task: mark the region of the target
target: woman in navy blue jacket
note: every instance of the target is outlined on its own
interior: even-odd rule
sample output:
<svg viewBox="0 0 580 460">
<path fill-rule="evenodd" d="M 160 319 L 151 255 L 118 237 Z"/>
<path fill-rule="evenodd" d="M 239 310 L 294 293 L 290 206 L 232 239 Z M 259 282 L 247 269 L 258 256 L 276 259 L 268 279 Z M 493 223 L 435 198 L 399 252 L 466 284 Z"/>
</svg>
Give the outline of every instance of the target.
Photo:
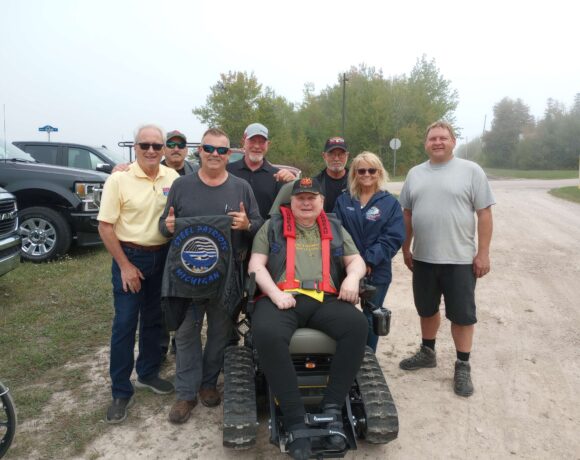
<svg viewBox="0 0 580 460">
<path fill-rule="evenodd" d="M 348 191 L 339 196 L 335 205 L 334 212 L 352 237 L 367 266 L 367 275 L 369 282 L 377 288 L 376 295 L 372 300 L 375 305 L 382 306 L 392 279 L 391 261 L 404 242 L 405 232 L 402 210 L 396 198 L 385 190 L 388 179 L 388 174 L 378 156 L 369 152 L 362 152 L 353 159 L 349 173 Z M 376 353 L 378 339 L 372 328 L 372 316 L 370 312 L 365 311 L 369 324 L 367 343 Z"/>
</svg>

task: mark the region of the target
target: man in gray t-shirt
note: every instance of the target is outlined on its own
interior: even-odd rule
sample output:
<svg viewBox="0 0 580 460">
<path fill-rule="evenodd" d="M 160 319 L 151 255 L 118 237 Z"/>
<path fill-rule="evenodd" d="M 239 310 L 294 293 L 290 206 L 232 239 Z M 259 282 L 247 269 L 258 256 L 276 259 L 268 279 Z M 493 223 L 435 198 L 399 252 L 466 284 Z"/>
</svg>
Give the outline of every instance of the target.
<svg viewBox="0 0 580 460">
<path fill-rule="evenodd" d="M 474 294 L 476 278 L 484 277 L 490 270 L 489 250 L 493 227 L 491 207 L 495 201 L 485 174 L 476 163 L 453 157 L 453 151 L 456 142 L 453 129 L 447 122 L 435 122 L 426 130 L 425 147 L 429 160 L 411 169 L 408 174 L 399 199 L 403 208 L 407 235 L 403 248 L 404 262 L 413 273 L 413 288 L 415 303 L 420 318 L 422 337 L 422 344 L 418 352 L 400 363 L 401 369 L 410 370 L 436 366 L 435 339 L 441 320 L 439 310 L 440 298 L 444 296 L 446 317 L 451 321 L 451 330 L 458 358 L 455 365 L 454 392 L 461 396 L 470 396 L 473 392 L 469 360 L 476 320 Z M 474 244 L 477 226 L 478 245 Z"/>
</svg>

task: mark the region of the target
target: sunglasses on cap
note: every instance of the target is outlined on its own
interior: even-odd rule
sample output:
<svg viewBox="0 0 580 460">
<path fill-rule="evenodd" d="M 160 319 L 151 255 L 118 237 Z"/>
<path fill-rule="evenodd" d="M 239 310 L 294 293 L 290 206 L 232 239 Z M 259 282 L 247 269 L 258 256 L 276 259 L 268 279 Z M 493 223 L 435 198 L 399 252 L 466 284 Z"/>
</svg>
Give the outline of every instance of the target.
<svg viewBox="0 0 580 460">
<path fill-rule="evenodd" d="M 228 148 L 230 147 L 216 147 L 212 145 L 207 144 L 203 144 L 205 145 L 202 145 L 202 149 L 206 152 L 212 154 L 215 150 L 220 155 L 224 155 L 228 153 L 230 149 Z"/>
<path fill-rule="evenodd" d="M 167 141 L 165 146 L 171 149 L 175 148 L 184 149 L 186 146 L 186 142 L 181 142 Z"/>
<path fill-rule="evenodd" d="M 153 148 L 154 151 L 161 151 L 162 147 L 163 149 L 163 144 L 151 143 L 137 143 L 137 144 L 142 150 L 147 151 L 151 148 Z"/>
<path fill-rule="evenodd" d="M 358 175 L 364 175 L 368 172 L 371 175 L 373 175 L 378 171 L 377 168 L 357 168 L 356 171 Z"/>
</svg>

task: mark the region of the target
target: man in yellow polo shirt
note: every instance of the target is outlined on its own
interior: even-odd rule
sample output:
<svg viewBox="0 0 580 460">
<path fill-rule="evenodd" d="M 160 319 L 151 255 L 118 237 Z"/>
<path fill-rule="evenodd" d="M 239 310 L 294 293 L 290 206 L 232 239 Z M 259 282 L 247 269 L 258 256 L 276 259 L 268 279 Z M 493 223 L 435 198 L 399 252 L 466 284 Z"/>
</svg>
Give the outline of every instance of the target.
<svg viewBox="0 0 580 460">
<path fill-rule="evenodd" d="M 158 376 L 161 360 L 160 336 L 161 330 L 161 312 L 160 303 L 161 285 L 168 239 L 158 231 L 158 221 L 164 209 L 171 184 L 179 175 L 176 171 L 159 164 L 164 152 L 165 132 L 157 125 L 143 125 L 136 131 L 135 140 L 136 161 L 126 171 L 113 173 L 105 183 L 98 217 L 100 235 L 107 249 L 113 257 L 112 268 L 112 278 L 115 312 L 112 329 L 110 363 L 110 375 L 112 383 L 112 402 L 106 414 L 106 423 L 122 423 L 127 418 L 127 409 L 133 401 L 134 388 L 130 380 L 134 365 L 135 328 L 139 325 L 139 353 L 136 364 L 137 380 L 135 384 L 138 388 L 148 388 L 158 394 L 168 394 L 174 391 L 172 383 L 162 379 Z"/>
</svg>

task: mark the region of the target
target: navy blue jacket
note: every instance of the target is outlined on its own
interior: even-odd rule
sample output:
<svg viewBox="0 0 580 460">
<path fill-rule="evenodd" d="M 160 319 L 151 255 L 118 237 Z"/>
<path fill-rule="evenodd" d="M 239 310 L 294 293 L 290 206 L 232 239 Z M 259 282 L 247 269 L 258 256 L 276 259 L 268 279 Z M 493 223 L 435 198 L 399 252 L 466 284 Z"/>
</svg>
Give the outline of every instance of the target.
<svg viewBox="0 0 580 460">
<path fill-rule="evenodd" d="M 352 198 L 349 193 L 344 193 L 338 197 L 334 208 L 334 212 L 353 239 L 366 264 L 372 268 L 369 282 L 379 284 L 390 284 L 392 278 L 391 261 L 401 247 L 405 239 L 405 229 L 401 207 L 397 199 L 388 192 L 380 191 L 375 193 L 363 209 L 359 200 Z"/>
</svg>

